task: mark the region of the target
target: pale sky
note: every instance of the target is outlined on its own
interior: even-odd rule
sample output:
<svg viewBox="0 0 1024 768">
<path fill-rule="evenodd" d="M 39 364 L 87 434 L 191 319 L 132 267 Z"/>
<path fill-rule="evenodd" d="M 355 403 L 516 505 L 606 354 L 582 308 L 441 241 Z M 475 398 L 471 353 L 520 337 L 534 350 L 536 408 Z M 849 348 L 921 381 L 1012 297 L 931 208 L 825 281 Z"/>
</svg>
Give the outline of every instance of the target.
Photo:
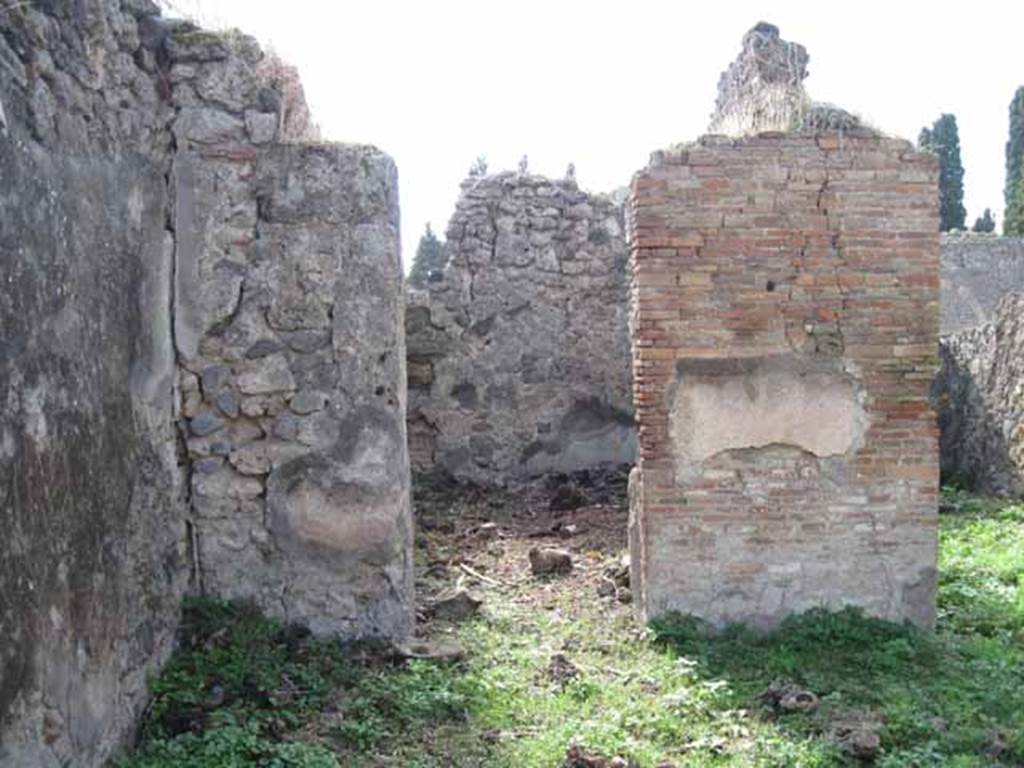
<svg viewBox="0 0 1024 768">
<path fill-rule="evenodd" d="M 426 221 L 442 234 L 455 204 L 459 185 L 476 156 L 485 155 L 491 171 L 513 169 L 526 153 L 533 171 L 559 177 L 573 161 L 581 187 L 604 192 L 625 185 L 653 150 L 703 134 L 713 106 L 719 74 L 738 54 L 742 35 L 759 20 L 777 24 L 783 38 L 804 44 L 811 58 L 806 86 L 813 99 L 831 102 L 857 113 L 885 132 L 915 141 L 921 127 L 945 112 L 955 113 L 959 124 L 969 227 L 987 206 L 1001 221 L 1008 106 L 1016 87 L 1024 83 L 1024 4 L 1018 1 L 957 3 L 860 0 L 856 2 L 683 2 L 576 0 L 361 0 L 172 0 L 175 6 L 221 26 L 238 26 L 299 67 L 313 114 L 328 140 L 376 144 L 394 158 L 399 170 L 404 261 L 408 267 Z"/>
</svg>

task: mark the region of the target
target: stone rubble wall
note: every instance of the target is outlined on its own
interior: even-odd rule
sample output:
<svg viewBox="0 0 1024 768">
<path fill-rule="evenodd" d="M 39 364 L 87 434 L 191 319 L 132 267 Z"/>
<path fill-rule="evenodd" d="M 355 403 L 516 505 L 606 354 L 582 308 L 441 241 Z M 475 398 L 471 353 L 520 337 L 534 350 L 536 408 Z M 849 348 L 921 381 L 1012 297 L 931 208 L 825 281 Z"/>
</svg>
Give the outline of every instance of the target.
<svg viewBox="0 0 1024 768">
<path fill-rule="evenodd" d="M 262 66 L 263 54 L 251 38 L 183 28 L 168 37 L 174 102 L 173 223 L 177 238 L 174 303 L 183 435 L 190 464 L 190 519 L 196 535 L 199 589 L 218 597 L 253 600 L 268 615 L 348 637 L 403 637 L 412 627 L 412 538 L 405 422 L 405 361 L 397 177 L 393 160 L 373 147 L 304 143 L 315 131 L 304 112 L 292 80 L 276 81 L 283 68 Z"/>
<path fill-rule="evenodd" d="M 415 470 L 487 485 L 515 484 L 542 475 L 631 463 L 635 453 L 628 360 L 626 251 L 621 210 L 610 198 L 581 191 L 574 181 L 511 172 L 468 179 L 447 230 L 448 265 L 423 291 L 410 291 L 406 315 L 408 346 L 410 451 Z"/>
<path fill-rule="evenodd" d="M 176 230 L 181 233 L 175 298 L 183 416 L 192 468 L 190 501 L 198 538 L 201 587 L 208 594 L 253 600 L 270 615 L 347 636 L 404 637 L 412 628 L 412 534 L 405 424 L 405 359 L 396 170 L 389 157 L 370 147 L 197 143 L 195 137 L 180 139 L 174 170 L 176 181 Z M 214 124 L 219 118 L 207 115 L 201 124 Z"/>
<path fill-rule="evenodd" d="M 802 119 L 808 100 L 802 84 L 807 74 L 808 53 L 802 45 L 781 39 L 779 29 L 773 25 L 762 22 L 747 32 L 743 39 L 741 52 L 737 58 L 721 75 L 715 109 L 709 125 L 709 133 L 734 136 L 751 135 L 770 130 L 789 130 L 795 128 Z"/>
<path fill-rule="evenodd" d="M 928 626 L 934 621 L 938 476 L 937 431 L 928 391 L 937 366 L 939 255 L 936 161 L 908 143 L 860 133 L 770 134 L 738 140 L 713 137 L 659 154 L 633 180 L 631 207 L 633 365 L 640 459 L 630 481 L 633 597 L 644 620 L 672 610 L 695 614 L 718 626 L 737 621 L 769 628 L 790 614 L 818 607 L 860 606 L 871 615 Z"/>
<path fill-rule="evenodd" d="M 13 4 L 0 9 L 0 176 L 0 245 L 6 257 L 0 265 L 0 529 L 0 764 L 6 766 L 100 766 L 128 739 L 146 701 L 145 677 L 168 658 L 185 590 L 252 599 L 270 614 L 348 636 L 403 636 L 412 624 L 411 520 L 405 426 L 405 361 L 396 174 L 392 160 L 372 147 L 308 144 L 316 136 L 293 71 L 265 59 L 253 40 L 237 33 L 213 34 L 161 16 L 148 0 L 91 0 L 72 4 Z"/>
<path fill-rule="evenodd" d="M 941 305 L 940 331 L 944 336 L 979 326 L 991 320 L 1002 297 L 1010 292 L 1024 290 L 1024 239 L 1000 237 L 995 235 L 959 232 L 942 234 Z"/>
<path fill-rule="evenodd" d="M 989 321 L 979 326 L 942 337 L 940 348 L 941 367 L 933 386 L 933 398 L 939 415 L 941 464 L 944 480 L 982 493 L 1024 497 L 1024 293 L 1011 293 L 1003 298 Z"/>
</svg>

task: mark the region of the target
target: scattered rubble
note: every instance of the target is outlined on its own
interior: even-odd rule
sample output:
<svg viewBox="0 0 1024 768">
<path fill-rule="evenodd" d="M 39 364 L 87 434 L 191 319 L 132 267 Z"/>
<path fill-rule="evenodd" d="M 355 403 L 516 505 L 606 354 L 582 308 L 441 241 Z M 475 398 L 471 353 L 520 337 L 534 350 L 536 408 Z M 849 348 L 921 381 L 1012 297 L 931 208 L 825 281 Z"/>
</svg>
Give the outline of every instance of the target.
<svg viewBox="0 0 1024 768">
<path fill-rule="evenodd" d="M 573 570 L 573 559 L 571 553 L 564 549 L 546 548 L 534 548 L 529 551 L 528 556 L 533 575 L 567 574 Z"/>
<path fill-rule="evenodd" d="M 471 594 L 467 589 L 459 587 L 447 595 L 443 595 L 434 600 L 430 608 L 431 615 L 435 618 L 443 621 L 458 622 L 466 620 L 479 612 L 482 601 Z"/>
<path fill-rule="evenodd" d="M 549 679 L 560 687 L 564 687 L 567 683 L 579 675 L 579 669 L 563 653 L 555 653 L 551 658 L 547 670 L 547 674 Z"/>
<path fill-rule="evenodd" d="M 762 703 L 776 711 L 787 712 L 809 712 L 814 710 L 818 707 L 819 699 L 817 695 L 791 682 L 782 680 L 774 680 L 765 691 L 760 694 L 759 698 Z"/>
<path fill-rule="evenodd" d="M 880 735 L 884 722 L 880 714 L 872 712 L 863 712 L 849 711 L 832 716 L 829 728 L 829 737 L 838 744 L 843 751 L 863 760 L 870 760 L 878 755 L 881 745 Z"/>
</svg>

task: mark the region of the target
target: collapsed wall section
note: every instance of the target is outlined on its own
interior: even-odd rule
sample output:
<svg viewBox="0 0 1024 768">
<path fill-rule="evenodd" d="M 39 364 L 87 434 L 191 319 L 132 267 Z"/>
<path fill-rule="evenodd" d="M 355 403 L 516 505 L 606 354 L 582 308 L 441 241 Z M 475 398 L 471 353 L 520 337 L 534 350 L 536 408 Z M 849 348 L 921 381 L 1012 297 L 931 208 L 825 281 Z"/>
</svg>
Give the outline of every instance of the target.
<svg viewBox="0 0 1024 768">
<path fill-rule="evenodd" d="M 428 281 L 426 291 L 409 291 L 407 315 L 410 446 L 415 470 L 485 484 L 513 483 L 541 475 L 631 463 L 635 450 L 628 361 L 626 254 L 621 208 L 606 196 L 582 192 L 571 178 L 557 181 L 535 175 L 512 172 L 468 179 L 447 230 L 448 267 Z"/>
<path fill-rule="evenodd" d="M 708 136 L 695 144 L 657 154 L 634 179 L 631 198 L 632 328 L 639 459 L 631 480 L 631 543 L 635 600 L 644 620 L 672 610 L 695 614 L 718 626 L 737 621 L 768 628 L 789 614 L 817 607 L 861 606 L 871 615 L 928 626 L 934 618 L 938 473 L 935 418 L 927 393 L 936 366 L 939 250 L 935 158 L 915 152 L 911 145 L 860 130 L 851 133 L 765 134 L 742 139 Z"/>
<path fill-rule="evenodd" d="M 169 655 L 188 572 L 183 498 L 184 478 L 176 456 L 172 393 L 174 369 L 169 297 L 173 240 L 166 224 L 169 114 L 155 75 L 156 48 L 144 33 L 148 3 L 6 3 L 0 10 L 0 323 L 0 697 L 0 764 L 7 766 L 90 766 L 104 763 L 139 717 L 146 700 L 145 676 Z"/>
<path fill-rule="evenodd" d="M 940 346 L 940 370 L 933 386 L 933 397 L 939 415 L 941 467 L 945 481 L 986 494 L 1024 496 L 1024 293 L 1011 293 L 1004 297 L 987 323 L 943 337 Z"/>
<path fill-rule="evenodd" d="M 997 305 L 1007 293 L 1024 290 L 1024 239 L 963 232 L 942 234 L 941 297 L 941 315 L 940 332 L 944 335 L 960 332 L 983 324 L 993 319 Z"/>
<path fill-rule="evenodd" d="M 246 39 L 226 40 L 196 33 L 176 42 L 181 51 L 169 73 L 177 92 L 174 223 L 177 239 L 174 301 L 183 430 L 190 462 L 190 521 L 194 525 L 199 586 L 207 594 L 253 601 L 269 615 L 349 637 L 403 637 L 412 629 L 412 538 L 405 422 L 405 359 L 396 168 L 390 158 L 372 147 L 280 143 L 286 122 L 260 76 L 259 53 Z"/>
</svg>

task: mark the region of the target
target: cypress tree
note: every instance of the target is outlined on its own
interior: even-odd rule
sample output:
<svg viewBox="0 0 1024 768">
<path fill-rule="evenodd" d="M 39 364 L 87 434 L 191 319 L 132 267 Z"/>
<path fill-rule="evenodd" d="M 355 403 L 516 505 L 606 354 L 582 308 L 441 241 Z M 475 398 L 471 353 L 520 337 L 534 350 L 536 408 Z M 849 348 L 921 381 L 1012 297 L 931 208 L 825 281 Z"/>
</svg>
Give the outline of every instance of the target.
<svg viewBox="0 0 1024 768">
<path fill-rule="evenodd" d="M 1024 177 L 1024 86 L 1020 86 L 1015 93 L 1009 107 L 1009 134 L 1006 146 L 1006 177 L 1004 191 L 1006 208 L 1004 215 L 1004 234 L 1008 236 L 1024 236 L 1024 200 L 1020 199 L 1023 193 L 1021 182 Z"/>
<path fill-rule="evenodd" d="M 443 271 L 447 259 L 444 244 L 433 232 L 429 221 L 419 242 L 409 276 L 409 283 L 416 288 L 423 288 L 430 279 L 432 273 Z"/>
<path fill-rule="evenodd" d="M 964 171 L 960 154 L 960 147 L 956 117 L 951 114 L 944 114 L 929 128 L 923 128 L 918 139 L 920 147 L 934 152 L 938 155 L 940 167 L 940 214 L 942 231 L 965 228 L 966 211 L 963 205 L 963 183 Z"/>
<path fill-rule="evenodd" d="M 985 208 L 982 216 L 977 218 L 972 228 L 972 231 L 980 233 L 992 233 L 995 229 L 995 222 L 990 209 Z"/>
<path fill-rule="evenodd" d="M 1014 193 L 1011 195 L 1010 202 L 1006 210 L 1006 218 L 1004 222 L 1004 235 L 1015 237 L 1024 237 L 1024 173 L 1018 181 Z"/>
</svg>

